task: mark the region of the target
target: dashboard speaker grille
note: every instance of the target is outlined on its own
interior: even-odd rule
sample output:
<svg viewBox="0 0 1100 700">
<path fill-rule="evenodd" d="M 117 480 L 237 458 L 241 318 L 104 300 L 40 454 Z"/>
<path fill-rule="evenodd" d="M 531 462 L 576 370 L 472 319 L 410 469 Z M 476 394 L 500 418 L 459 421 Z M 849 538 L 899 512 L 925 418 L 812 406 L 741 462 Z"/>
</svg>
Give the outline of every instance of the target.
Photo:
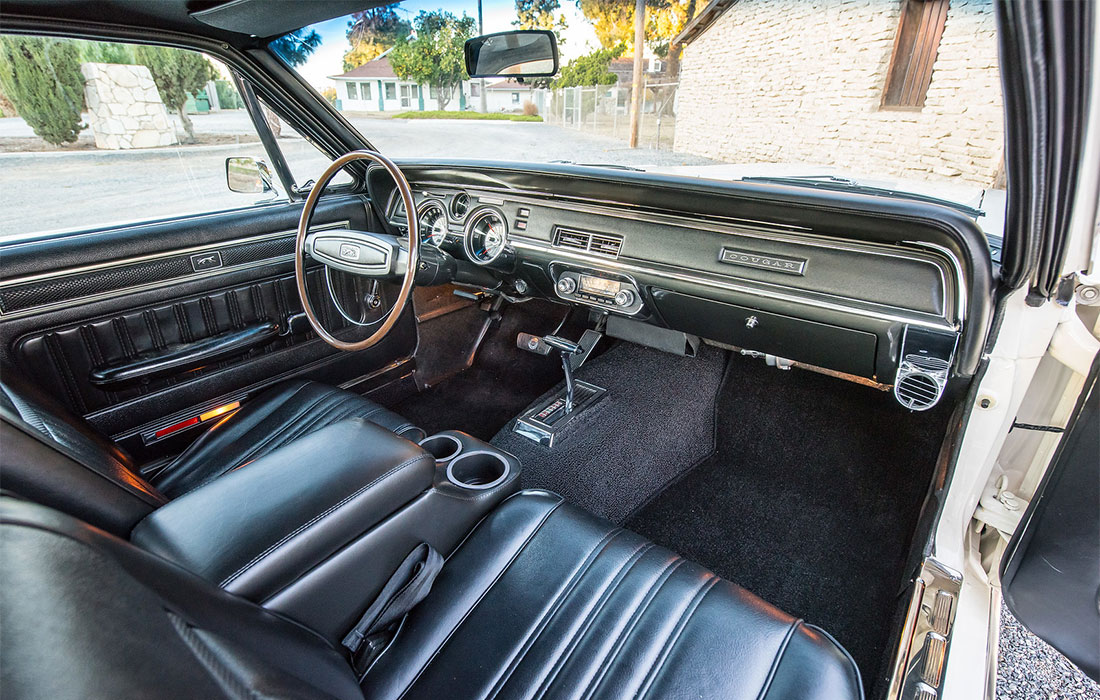
<svg viewBox="0 0 1100 700">
<path fill-rule="evenodd" d="M 595 234 L 571 229 L 557 228 L 554 245 L 558 247 L 578 250 L 611 257 L 617 257 L 621 249 L 623 240 L 621 237 L 607 234 Z"/>
</svg>

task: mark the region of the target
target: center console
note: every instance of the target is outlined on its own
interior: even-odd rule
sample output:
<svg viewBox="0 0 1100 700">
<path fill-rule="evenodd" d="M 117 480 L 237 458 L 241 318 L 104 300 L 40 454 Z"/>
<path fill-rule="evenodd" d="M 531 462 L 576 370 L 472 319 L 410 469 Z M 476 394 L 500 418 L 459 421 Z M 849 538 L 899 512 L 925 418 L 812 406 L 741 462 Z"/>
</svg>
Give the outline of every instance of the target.
<svg viewBox="0 0 1100 700">
<path fill-rule="evenodd" d="M 462 432 L 448 431 L 425 438 L 419 446 L 363 419 L 348 419 L 323 428 L 186 494 L 150 513 L 131 533 L 132 541 L 225 589 L 310 626 L 337 644 L 411 550 L 426 542 L 446 558 L 489 511 L 519 489 L 520 464 L 514 457 Z"/>
</svg>

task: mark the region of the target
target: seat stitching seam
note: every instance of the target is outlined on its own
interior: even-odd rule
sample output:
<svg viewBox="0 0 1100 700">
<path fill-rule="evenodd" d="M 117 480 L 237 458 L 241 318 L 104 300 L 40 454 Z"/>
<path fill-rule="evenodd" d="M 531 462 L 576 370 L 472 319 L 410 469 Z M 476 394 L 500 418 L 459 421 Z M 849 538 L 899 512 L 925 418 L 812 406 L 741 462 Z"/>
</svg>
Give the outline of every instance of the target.
<svg viewBox="0 0 1100 700">
<path fill-rule="evenodd" d="M 534 697 L 539 699 L 546 694 L 551 684 L 558 676 L 567 664 L 613 596 L 617 592 L 628 575 L 649 550 L 656 546 L 647 542 L 635 549 L 630 558 L 620 566 L 614 579 L 601 595 L 596 605 L 586 617 L 581 629 L 574 633 L 568 643 L 568 648 L 563 655 L 559 655 L 558 659 L 551 671 L 549 676 L 542 681 Z"/>
<path fill-rule="evenodd" d="M 677 556 L 665 568 L 652 586 L 641 606 L 632 614 L 632 618 L 616 640 L 609 654 L 605 655 L 601 671 L 596 678 L 592 679 L 586 687 L 585 698 L 591 697 L 599 688 L 610 669 L 612 663 L 619 655 L 628 642 L 633 632 L 650 608 L 653 602 L 678 568 L 685 563 L 684 559 Z"/>
<path fill-rule="evenodd" d="M 774 657 L 768 673 L 757 696 L 757 700 L 764 700 L 778 671 L 778 668 L 793 636 L 795 632 L 804 622 L 800 619 L 796 619 L 789 627 Z"/>
<path fill-rule="evenodd" d="M 539 622 L 535 634 L 527 640 L 520 656 L 511 663 L 506 676 L 499 679 L 494 685 L 494 689 L 486 696 L 486 700 L 497 696 L 515 672 L 522 664 L 527 655 L 547 630 L 556 614 L 564 607 L 566 601 L 580 584 L 582 578 L 590 572 L 592 567 L 605 552 L 613 540 L 626 531 L 616 528 L 605 536 L 602 547 L 598 544 L 590 561 L 570 587 L 567 595 L 560 598 L 560 602 L 550 616 L 544 616 Z M 644 544 L 635 548 L 631 553 L 630 557 L 619 566 L 610 585 L 614 586 L 623 570 L 631 564 L 639 554 L 640 549 L 644 550 L 648 549 Z"/>
<path fill-rule="evenodd" d="M 424 663 L 412 680 L 397 698 L 401 700 L 416 683 L 427 668 L 441 652 L 443 648 L 484 599 L 504 576 L 519 557 L 523 553 L 552 515 L 564 502 L 563 498 L 543 515 L 539 522 L 486 589 L 480 594 L 478 598 L 451 630 L 428 659 Z M 593 549 L 599 548 L 598 544 Z"/>
<path fill-rule="evenodd" d="M 227 578 L 219 585 L 223 588 L 288 541 L 345 505 L 352 500 L 381 481 L 410 465 L 429 458 L 431 456 L 424 454 L 408 460 L 379 476 L 300 526 L 279 540 Z"/>
<path fill-rule="evenodd" d="M 635 697 L 641 700 L 648 696 L 665 662 L 672 651 L 690 620 L 706 596 L 710 592 L 720 579 L 716 576 L 708 572 L 710 579 L 700 587 L 689 606 L 681 616 L 675 629 L 665 642 L 661 651 L 647 672 L 646 676 Z"/>
<path fill-rule="evenodd" d="M 620 528 L 615 528 L 607 533 L 588 554 L 582 565 L 571 577 L 567 584 L 555 597 L 553 602 L 543 613 L 534 626 L 535 631 L 529 634 L 524 642 L 521 654 L 510 662 L 506 674 L 497 679 L 492 689 L 486 698 L 495 696 L 522 662 L 531 647 L 536 643 L 548 626 L 548 621 L 555 617 L 598 559 L 600 555 L 615 538 L 624 531 Z"/>
</svg>

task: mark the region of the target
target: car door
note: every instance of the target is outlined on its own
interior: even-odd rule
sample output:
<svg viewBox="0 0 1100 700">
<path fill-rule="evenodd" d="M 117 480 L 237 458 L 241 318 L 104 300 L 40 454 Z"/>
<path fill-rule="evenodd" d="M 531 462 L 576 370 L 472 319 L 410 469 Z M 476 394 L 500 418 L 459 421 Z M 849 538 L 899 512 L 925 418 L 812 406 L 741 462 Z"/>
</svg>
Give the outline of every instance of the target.
<svg viewBox="0 0 1100 700">
<path fill-rule="evenodd" d="M 1055 457 L 1010 542 L 1001 566 L 1002 591 L 1008 607 L 1022 624 L 1064 654 L 1095 680 L 1100 680 L 1100 478 L 1100 391 L 1097 387 L 1099 363 L 1095 363 Z"/>
<path fill-rule="evenodd" d="M 416 343 L 415 321 L 409 308 L 383 342 L 363 352 L 340 353 L 317 338 L 306 323 L 294 279 L 294 236 L 301 207 L 297 184 L 317 175 L 329 159 L 276 117 L 253 119 L 259 108 L 191 115 L 196 143 L 146 150 L 80 149 L 82 141 L 47 152 L 32 152 L 7 159 L 5 179 L 9 183 L 0 244 L 0 361 L 3 373 L 16 373 L 50 392 L 99 431 L 147 462 L 176 452 L 209 422 L 282 380 L 305 377 L 362 391 L 403 371 Z M 355 338 L 365 336 L 385 313 L 397 288 L 373 287 L 361 278 L 311 265 L 307 275 L 312 302 L 326 327 Z M 367 197 L 350 178 L 322 198 L 311 223 L 314 228 L 380 229 Z M 246 195 L 227 192 L 226 158 L 240 155 L 273 161 L 281 179 L 274 192 Z M 370 293 L 383 301 L 376 309 L 361 302 Z M 240 83 L 245 99 L 257 106 L 246 85 Z M 204 134 L 206 126 L 226 133 Z M 177 124 L 180 141 L 188 140 Z"/>
</svg>

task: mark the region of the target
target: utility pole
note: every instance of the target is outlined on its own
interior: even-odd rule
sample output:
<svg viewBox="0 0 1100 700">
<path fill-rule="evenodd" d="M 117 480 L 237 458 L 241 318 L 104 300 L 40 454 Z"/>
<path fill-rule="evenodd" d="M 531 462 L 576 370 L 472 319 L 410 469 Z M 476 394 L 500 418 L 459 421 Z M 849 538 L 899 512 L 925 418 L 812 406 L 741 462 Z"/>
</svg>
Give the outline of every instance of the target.
<svg viewBox="0 0 1100 700">
<path fill-rule="evenodd" d="M 487 112 L 486 89 L 485 79 L 478 79 L 479 91 L 479 110 L 482 114 Z M 479 35 L 484 35 L 483 20 L 482 0 L 478 0 L 478 31 Z"/>
<path fill-rule="evenodd" d="M 634 54 L 632 91 L 632 105 L 630 121 L 629 147 L 636 148 L 638 144 L 640 118 L 643 105 L 643 94 L 645 25 L 645 0 L 636 0 L 635 9 Z"/>
</svg>

